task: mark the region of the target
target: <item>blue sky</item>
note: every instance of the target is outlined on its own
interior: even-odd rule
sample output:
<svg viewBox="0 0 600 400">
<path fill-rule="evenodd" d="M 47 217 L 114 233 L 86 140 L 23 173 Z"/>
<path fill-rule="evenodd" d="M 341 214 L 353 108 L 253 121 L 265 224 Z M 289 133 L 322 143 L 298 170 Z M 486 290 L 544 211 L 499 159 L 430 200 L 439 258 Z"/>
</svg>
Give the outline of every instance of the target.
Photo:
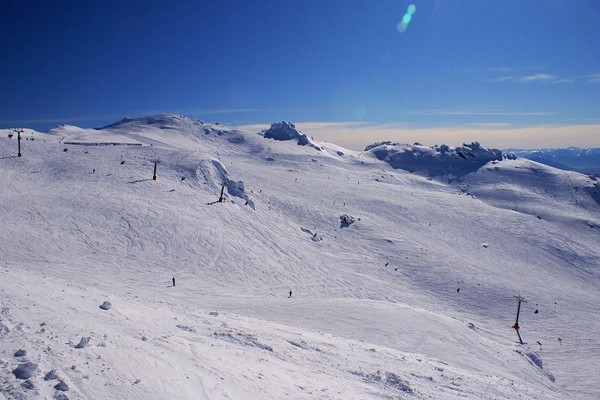
<svg viewBox="0 0 600 400">
<path fill-rule="evenodd" d="M 159 112 L 175 112 L 205 120 L 238 125 L 262 124 L 282 120 L 303 123 L 304 129 L 334 127 L 327 139 L 347 143 L 345 135 L 353 135 L 356 143 L 374 138 L 363 132 L 377 130 L 398 141 L 420 132 L 471 132 L 471 136 L 456 136 L 456 140 L 506 134 L 518 142 L 517 130 L 541 128 L 582 127 L 577 138 L 564 131 L 564 145 L 600 145 L 600 0 L 392 0 L 362 1 L 357 0 L 171 1 L 1 1 L 0 48 L 0 127 L 24 126 L 44 130 L 63 122 L 95 128 L 127 116 L 142 116 Z M 399 26 L 411 3 L 416 8 L 408 25 Z"/>
</svg>

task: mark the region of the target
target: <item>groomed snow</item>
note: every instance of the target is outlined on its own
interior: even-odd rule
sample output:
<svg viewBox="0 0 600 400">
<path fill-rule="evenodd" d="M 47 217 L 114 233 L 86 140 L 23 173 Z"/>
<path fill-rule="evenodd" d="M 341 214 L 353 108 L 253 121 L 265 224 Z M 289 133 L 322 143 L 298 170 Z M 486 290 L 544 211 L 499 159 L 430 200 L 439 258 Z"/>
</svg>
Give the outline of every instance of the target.
<svg viewBox="0 0 600 400">
<path fill-rule="evenodd" d="M 600 297 L 600 210 L 597 181 L 585 175 L 555 169 L 524 159 L 491 161 L 460 178 L 395 169 L 369 151 L 353 152 L 323 142 L 318 149 L 169 114 L 125 120 L 96 131 L 62 125 L 45 134 L 27 130 L 22 139 L 22 157 L 16 157 L 16 137 L 0 129 L 0 381 L 0 398 L 141 399 L 441 399 L 595 399 L 600 391 L 600 313 L 597 307 Z M 513 328 L 518 293 L 526 298 L 519 321 L 525 345 L 519 345 Z M 23 365 L 38 365 L 27 379 L 12 372 Z M 341 228 L 340 215 L 354 217 L 354 223 Z M 154 160 L 160 160 L 156 181 L 152 180 Z M 225 202 L 217 200 L 225 183 Z"/>
</svg>

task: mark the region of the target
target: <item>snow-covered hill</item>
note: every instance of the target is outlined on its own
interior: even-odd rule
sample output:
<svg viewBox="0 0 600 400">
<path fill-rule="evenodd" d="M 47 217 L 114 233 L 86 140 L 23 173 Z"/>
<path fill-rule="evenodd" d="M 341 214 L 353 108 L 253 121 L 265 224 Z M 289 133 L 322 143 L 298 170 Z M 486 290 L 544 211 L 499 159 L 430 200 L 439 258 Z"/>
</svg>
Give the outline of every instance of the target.
<svg viewBox="0 0 600 400">
<path fill-rule="evenodd" d="M 488 162 L 502 160 L 502 151 L 495 149 L 485 149 L 477 142 L 457 147 L 451 147 L 446 145 L 427 147 L 417 143 L 412 145 L 395 143 L 388 141 L 367 146 L 365 150 L 371 152 L 380 160 L 384 160 L 393 167 L 424 174 L 429 177 L 443 178 L 451 181 L 477 170 Z"/>
<path fill-rule="evenodd" d="M 570 148 L 552 149 L 544 149 L 530 150 L 512 149 L 506 150 L 520 157 L 526 158 L 564 170 L 568 170 L 600 176 L 600 148 L 586 148 L 568 147 Z"/>
<path fill-rule="evenodd" d="M 468 152 L 452 160 L 473 170 L 448 177 L 439 163 L 435 174 L 405 171 L 377 146 L 360 153 L 283 131 L 296 128 L 287 123 L 273 124 L 271 134 L 241 131 L 180 116 L 163 114 L 139 119 L 126 119 L 95 131 L 62 125 L 44 134 L 27 130 L 22 139 L 22 157 L 16 157 L 16 137 L 0 130 L 0 271 L 0 399 L 40 398 L 215 399 L 297 399 L 466 398 L 595 399 L 599 391 L 600 340 L 596 334 L 600 327 L 600 211 L 598 182 L 585 175 L 557 170 L 525 159 L 503 160 L 498 156 L 474 166 Z M 517 344 L 513 325 L 517 293 L 527 298 L 519 320 L 525 345 Z M 473 158 L 489 151 L 473 144 Z M 345 213 L 354 223 L 340 223 Z M 151 179 L 157 159 L 157 181 Z M 217 202 L 224 187 L 225 202 Z M 414 165 L 427 165 L 420 157 Z"/>
</svg>

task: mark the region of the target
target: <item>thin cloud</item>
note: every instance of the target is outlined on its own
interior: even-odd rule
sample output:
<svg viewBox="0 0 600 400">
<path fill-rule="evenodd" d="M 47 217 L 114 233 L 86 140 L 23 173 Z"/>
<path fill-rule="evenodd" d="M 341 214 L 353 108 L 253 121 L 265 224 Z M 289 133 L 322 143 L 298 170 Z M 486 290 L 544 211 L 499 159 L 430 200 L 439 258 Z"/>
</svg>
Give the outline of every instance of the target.
<svg viewBox="0 0 600 400">
<path fill-rule="evenodd" d="M 495 82 L 499 83 L 504 82 L 533 83 L 565 84 L 566 83 L 579 83 L 600 84 L 600 73 L 596 73 L 580 76 L 561 76 L 557 74 L 542 72 L 537 72 L 547 67 L 538 66 L 536 67 L 521 68 L 501 67 L 475 68 L 470 70 L 469 72 L 476 75 L 476 79 L 488 82 Z"/>
<path fill-rule="evenodd" d="M 488 124 L 484 126 L 469 126 L 461 125 L 442 127 L 430 127 L 412 128 L 402 124 L 382 124 L 347 122 L 303 122 L 295 125 L 306 134 L 320 141 L 328 141 L 349 149 L 362 150 L 369 144 L 381 141 L 391 141 L 403 143 L 410 143 L 419 142 L 427 145 L 442 144 L 455 145 L 475 141 L 480 142 L 483 146 L 497 148 L 514 148 L 567 147 L 571 146 L 582 147 L 600 147 L 600 124 L 594 124 L 511 126 Z"/>
<path fill-rule="evenodd" d="M 509 72 L 513 70 L 513 68 L 509 67 L 492 67 L 487 70 L 490 72 Z"/>
<path fill-rule="evenodd" d="M 505 66 L 500 66 L 496 67 L 474 67 L 467 70 L 470 73 L 508 73 L 514 70 L 514 68 Z"/>
<path fill-rule="evenodd" d="M 503 76 L 492 78 L 484 78 L 485 81 L 494 82 L 502 82 L 511 81 L 515 79 L 516 78 L 512 75 L 506 75 L 508 76 Z"/>
<path fill-rule="evenodd" d="M 549 82 L 552 83 L 558 84 L 563 83 L 571 83 L 575 82 L 575 79 L 571 78 L 560 78 L 562 79 L 557 79 L 553 81 Z"/>
<path fill-rule="evenodd" d="M 276 112 L 281 110 L 270 109 L 254 108 L 218 108 L 214 109 L 182 109 L 177 111 L 178 113 L 189 114 L 221 115 L 242 113 L 249 113 L 272 112 Z"/>
<path fill-rule="evenodd" d="M 345 130 L 359 130 L 362 128 L 367 128 L 374 125 L 373 123 L 362 121 L 363 122 L 355 121 L 350 121 L 346 122 L 297 122 L 293 124 L 300 130 L 307 129 L 314 131 L 337 131 L 341 127 Z M 251 124 L 235 125 L 235 128 L 243 131 L 252 132 L 258 132 L 269 128 L 271 123 L 257 123 L 255 124 Z M 377 125 L 384 128 L 387 124 L 381 124 Z M 392 126 L 396 127 L 400 125 L 394 124 Z"/>
<path fill-rule="evenodd" d="M 571 83 L 575 82 L 575 78 L 560 77 L 556 75 L 541 73 L 529 75 L 519 77 L 514 79 L 515 81 L 523 83 L 537 82 L 540 83 L 563 84 L 561 83 Z"/>
<path fill-rule="evenodd" d="M 581 78 L 563 77 L 555 74 L 543 73 L 533 73 L 535 74 L 521 75 L 504 75 L 492 77 L 486 77 L 481 79 L 488 82 L 508 82 L 531 83 L 551 83 L 555 84 L 572 83 L 582 79 Z M 587 76 L 587 80 L 597 79 L 600 83 L 600 74 Z"/>
<path fill-rule="evenodd" d="M 600 74 L 593 74 L 585 77 L 583 78 L 585 79 L 587 83 L 596 84 L 600 84 Z"/>
<path fill-rule="evenodd" d="M 259 132 L 263 130 L 268 129 L 270 125 L 270 123 L 258 123 L 254 124 L 250 124 L 236 125 L 232 126 L 239 130 L 249 132 Z"/>
<path fill-rule="evenodd" d="M 536 73 L 538 74 L 528 75 L 517 78 L 517 81 L 522 82 L 548 82 L 555 81 L 559 78 L 555 75 L 554 75 L 543 73 Z"/>
<path fill-rule="evenodd" d="M 471 128 L 490 129 L 505 129 L 510 127 L 514 125 L 510 123 L 467 123 L 465 125 Z"/>
<path fill-rule="evenodd" d="M 479 109 L 463 108 L 465 109 L 430 109 L 409 111 L 408 114 L 417 115 L 434 115 L 457 116 L 533 116 L 552 115 L 552 112 L 540 111 L 527 112 L 507 111 L 502 111 Z"/>
</svg>

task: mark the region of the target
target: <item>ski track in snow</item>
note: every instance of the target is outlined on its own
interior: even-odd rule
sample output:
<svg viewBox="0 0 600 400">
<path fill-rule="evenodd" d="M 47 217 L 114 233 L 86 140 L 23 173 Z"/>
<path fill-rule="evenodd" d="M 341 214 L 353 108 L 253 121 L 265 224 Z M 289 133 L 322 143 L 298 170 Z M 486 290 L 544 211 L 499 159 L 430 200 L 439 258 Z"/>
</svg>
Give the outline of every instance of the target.
<svg viewBox="0 0 600 400">
<path fill-rule="evenodd" d="M 600 207 L 590 194 L 594 184 L 588 176 L 556 170 L 524 159 L 495 161 L 451 184 L 395 169 L 366 152 L 357 153 L 324 143 L 322 152 L 316 149 L 170 115 L 160 115 L 141 120 L 127 120 L 98 131 L 65 126 L 44 134 L 26 132 L 22 158 L 9 157 L 16 142 L 0 130 L 0 271 L 0 399 L 60 398 L 57 381 L 42 379 L 52 369 L 69 388 L 62 395 L 72 399 L 120 398 L 135 399 L 254 399 L 258 398 L 337 399 L 497 399 L 596 399 L 600 361 L 599 246 Z M 216 203 L 223 180 L 242 181 L 255 209 L 246 205 L 244 198 L 228 193 L 224 203 Z M 515 344 L 513 294 L 526 296 L 520 321 L 526 345 Z M 12 371 L 27 361 L 39 365 L 33 377 L 19 380 Z M 341 229 L 341 214 L 353 215 L 355 223 Z M 152 159 L 160 158 L 157 181 L 152 181 Z M 85 348 L 74 348 L 86 336 L 91 339 Z M 98 307 L 106 300 L 113 305 L 108 311 Z M 18 349 L 26 350 L 26 356 L 14 356 Z M 177 287 L 171 287 L 171 275 L 177 278 Z"/>
</svg>

